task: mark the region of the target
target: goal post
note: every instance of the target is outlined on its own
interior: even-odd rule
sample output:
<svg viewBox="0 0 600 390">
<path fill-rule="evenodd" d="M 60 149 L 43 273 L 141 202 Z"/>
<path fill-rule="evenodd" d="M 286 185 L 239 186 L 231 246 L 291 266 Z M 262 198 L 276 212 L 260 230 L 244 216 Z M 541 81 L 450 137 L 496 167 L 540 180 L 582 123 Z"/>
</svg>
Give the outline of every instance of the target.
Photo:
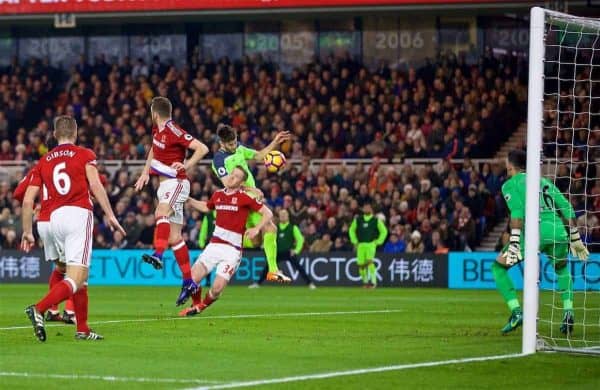
<svg viewBox="0 0 600 390">
<path fill-rule="evenodd" d="M 538 7 L 531 8 L 528 96 L 527 135 L 527 148 L 526 185 L 525 248 L 524 283 L 523 337 L 522 350 L 523 354 L 530 354 L 536 352 L 537 336 L 537 319 L 539 295 L 538 283 L 539 273 L 539 258 L 538 254 L 539 240 L 539 198 L 540 188 L 543 118 L 544 80 L 544 74 L 545 10 Z"/>
<path fill-rule="evenodd" d="M 575 209 L 585 241 L 600 248 L 600 236 L 596 236 L 593 230 L 600 216 L 600 202 L 596 205 L 600 192 L 595 190 L 600 180 L 600 138 L 600 131 L 600 20 L 575 16 L 535 7 L 530 12 L 529 80 L 528 91 L 526 192 L 524 286 L 524 313 L 522 344 L 522 354 L 531 354 L 541 350 L 549 350 L 600 355 L 600 259 L 592 254 L 590 261 L 583 263 L 569 256 L 567 266 L 572 279 L 571 286 L 574 291 L 573 308 L 575 315 L 574 331 L 565 335 L 558 331 L 563 318 L 562 297 L 553 268 L 546 266 L 540 273 L 540 181 L 543 176 L 552 181 L 572 204 L 577 203 Z"/>
</svg>

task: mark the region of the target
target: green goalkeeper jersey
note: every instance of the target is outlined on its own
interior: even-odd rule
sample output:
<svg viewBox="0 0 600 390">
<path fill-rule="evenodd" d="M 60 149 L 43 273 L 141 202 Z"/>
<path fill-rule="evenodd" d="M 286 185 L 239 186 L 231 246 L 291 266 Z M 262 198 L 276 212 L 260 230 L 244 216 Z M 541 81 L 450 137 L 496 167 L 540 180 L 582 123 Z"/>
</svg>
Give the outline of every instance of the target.
<svg viewBox="0 0 600 390">
<path fill-rule="evenodd" d="M 541 178 L 540 187 L 540 222 L 562 223 L 561 215 L 566 219 L 574 218 L 575 214 L 574 210 L 570 203 L 553 183 L 545 178 Z M 510 215 L 511 219 L 519 219 L 524 220 L 525 215 L 526 199 L 525 191 L 526 189 L 526 173 L 518 173 L 505 182 L 502 187 L 502 193 L 510 211 Z"/>
<path fill-rule="evenodd" d="M 255 180 L 248 166 L 247 161 L 255 158 L 257 151 L 239 144 L 234 153 L 230 153 L 221 149 L 215 153 L 212 163 L 213 170 L 220 179 L 231 173 L 236 166 L 240 166 L 248 173 L 248 178 L 244 184 L 248 187 L 256 188 Z"/>
</svg>

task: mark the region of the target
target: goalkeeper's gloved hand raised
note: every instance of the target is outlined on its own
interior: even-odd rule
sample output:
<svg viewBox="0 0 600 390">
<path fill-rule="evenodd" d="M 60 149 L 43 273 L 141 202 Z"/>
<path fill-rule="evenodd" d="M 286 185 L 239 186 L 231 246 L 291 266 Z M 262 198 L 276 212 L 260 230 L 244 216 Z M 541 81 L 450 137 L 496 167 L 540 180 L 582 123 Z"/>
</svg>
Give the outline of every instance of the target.
<svg viewBox="0 0 600 390">
<path fill-rule="evenodd" d="M 511 266 L 521 261 L 522 261 L 521 248 L 520 241 L 521 229 L 512 229 L 511 232 L 508 249 L 506 256 L 506 265 Z"/>
<path fill-rule="evenodd" d="M 570 227 L 570 250 L 572 255 L 585 262 L 589 257 L 589 252 L 585 245 L 582 241 L 578 229 L 575 227 Z"/>
</svg>

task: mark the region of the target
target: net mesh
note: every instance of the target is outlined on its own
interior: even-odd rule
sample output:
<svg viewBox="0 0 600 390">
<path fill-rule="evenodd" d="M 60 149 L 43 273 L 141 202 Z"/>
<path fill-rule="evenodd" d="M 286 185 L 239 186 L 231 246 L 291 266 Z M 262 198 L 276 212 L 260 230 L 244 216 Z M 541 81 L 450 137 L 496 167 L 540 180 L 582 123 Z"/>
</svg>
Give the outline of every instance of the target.
<svg viewBox="0 0 600 390">
<path fill-rule="evenodd" d="M 570 351 L 600 353 L 600 181 L 598 177 L 600 160 L 600 20 L 547 15 L 546 19 L 545 32 L 544 108 L 542 174 L 553 182 L 574 207 L 581 236 L 592 254 L 586 264 L 570 256 L 566 263 L 573 281 L 575 323 L 573 332 L 565 335 L 560 330 L 564 314 L 563 305 L 563 293 L 559 286 L 552 261 L 542 261 L 540 271 L 540 300 L 538 324 L 538 337 L 543 348 Z M 554 249 L 560 252 L 559 245 L 569 244 L 554 242 Z"/>
</svg>

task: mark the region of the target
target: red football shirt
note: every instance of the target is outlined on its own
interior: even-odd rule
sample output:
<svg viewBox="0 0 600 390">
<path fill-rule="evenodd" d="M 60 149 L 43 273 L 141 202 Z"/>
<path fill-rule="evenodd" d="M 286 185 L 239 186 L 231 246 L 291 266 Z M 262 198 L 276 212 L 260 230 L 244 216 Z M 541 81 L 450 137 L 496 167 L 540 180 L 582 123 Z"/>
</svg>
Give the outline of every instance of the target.
<svg viewBox="0 0 600 390">
<path fill-rule="evenodd" d="M 246 221 L 250 211 L 258 211 L 263 207 L 262 203 L 251 197 L 246 193 L 240 190 L 229 191 L 226 189 L 215 192 L 207 203 L 207 207 L 212 210 L 216 210 L 216 214 L 215 229 L 211 241 L 215 243 L 226 243 L 241 249 L 242 243 L 242 239 L 246 229 Z"/>
<path fill-rule="evenodd" d="M 170 119 L 163 129 L 159 130 L 157 126 L 153 127 L 152 132 L 153 142 L 152 147 L 153 155 L 153 159 L 159 162 L 159 164 L 152 163 L 150 174 L 159 175 L 170 177 L 176 177 L 180 179 L 184 179 L 188 177 L 183 169 L 176 172 L 170 169 L 171 164 L 175 162 L 183 163 L 185 158 L 187 149 L 194 138 Z"/>
<path fill-rule="evenodd" d="M 47 189 L 48 196 L 51 200 L 50 213 L 59 208 L 65 206 L 74 206 L 92 210 L 93 206 L 90 195 L 86 172 L 86 166 L 89 164 L 96 165 L 96 156 L 94 152 L 89 149 L 70 144 L 63 144 L 56 147 L 50 151 L 40 159 L 32 177 L 30 185 L 43 186 Z"/>
<path fill-rule="evenodd" d="M 13 193 L 13 197 L 17 200 L 22 203 L 24 198 L 25 193 L 30 184 L 32 179 L 35 174 L 39 175 L 39 171 L 36 171 L 38 166 L 37 165 L 29 171 L 25 178 L 22 179 L 18 184 Z M 51 200 L 48 196 L 47 190 L 43 185 L 42 188 L 40 207 L 40 210 L 37 219 L 40 222 L 50 222 L 51 204 Z"/>
</svg>

